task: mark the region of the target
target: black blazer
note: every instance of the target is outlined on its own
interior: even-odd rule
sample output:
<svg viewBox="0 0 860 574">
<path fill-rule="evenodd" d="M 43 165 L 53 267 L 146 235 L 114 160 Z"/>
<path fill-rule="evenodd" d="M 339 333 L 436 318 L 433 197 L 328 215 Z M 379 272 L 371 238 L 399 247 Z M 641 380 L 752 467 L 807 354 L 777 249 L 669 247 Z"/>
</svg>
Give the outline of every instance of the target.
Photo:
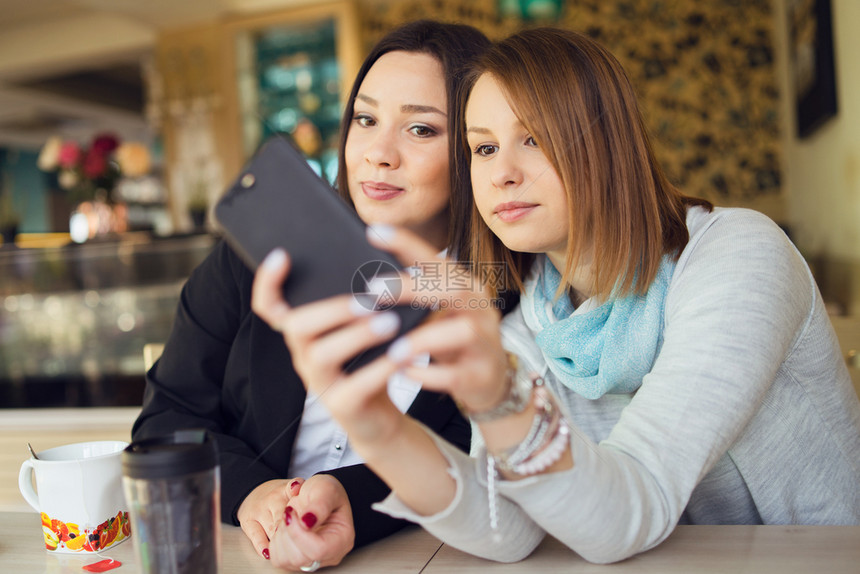
<svg viewBox="0 0 860 574">
<path fill-rule="evenodd" d="M 253 274 L 222 240 L 191 275 L 182 290 L 173 329 L 160 358 L 148 372 L 142 411 L 131 432 L 134 440 L 164 434 L 180 428 L 206 428 L 216 437 L 220 453 L 222 521 L 238 525 L 236 514 L 242 501 L 257 485 L 272 479 L 291 478 L 288 473 L 293 447 L 307 392 L 294 369 L 282 337 L 252 312 L 250 305 Z M 407 524 L 370 509 L 372 503 L 382 500 L 391 490 L 363 464 L 327 471 L 343 484 L 351 502 L 356 534 L 356 547 L 389 535 Z M 466 452 L 471 439 L 470 426 L 448 396 L 421 390 L 408 413 Z"/>
</svg>

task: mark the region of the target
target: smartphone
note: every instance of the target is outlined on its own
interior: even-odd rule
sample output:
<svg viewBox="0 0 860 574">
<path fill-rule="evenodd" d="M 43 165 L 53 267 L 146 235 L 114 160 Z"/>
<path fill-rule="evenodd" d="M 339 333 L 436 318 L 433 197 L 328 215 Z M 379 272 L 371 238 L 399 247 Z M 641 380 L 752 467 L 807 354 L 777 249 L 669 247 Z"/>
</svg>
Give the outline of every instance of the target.
<svg viewBox="0 0 860 574">
<path fill-rule="evenodd" d="M 401 321 L 400 335 L 422 322 L 429 310 L 393 304 L 403 286 L 393 275 L 403 269 L 394 256 L 371 245 L 366 238 L 366 226 L 331 186 L 316 174 L 296 147 L 286 137 L 276 136 L 265 142 L 250 160 L 215 207 L 215 218 L 224 230 L 225 240 L 253 271 L 269 252 L 280 246 L 290 254 L 291 271 L 283 287 L 284 300 L 295 306 L 341 294 L 353 294 L 362 305 L 379 309 L 391 309 L 399 314 Z M 358 355 L 344 365 L 345 371 L 352 371 L 381 355 L 387 347 L 386 343 Z"/>
</svg>

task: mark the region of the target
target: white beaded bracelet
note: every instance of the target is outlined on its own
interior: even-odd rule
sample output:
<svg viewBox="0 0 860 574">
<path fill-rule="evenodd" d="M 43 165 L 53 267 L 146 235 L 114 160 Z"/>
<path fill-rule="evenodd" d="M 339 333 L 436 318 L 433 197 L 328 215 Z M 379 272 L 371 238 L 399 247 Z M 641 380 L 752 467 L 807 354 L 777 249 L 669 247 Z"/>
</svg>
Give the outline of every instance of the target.
<svg viewBox="0 0 860 574">
<path fill-rule="evenodd" d="M 544 385 L 543 379 L 539 377 L 533 377 L 533 391 L 535 410 L 535 414 L 531 428 L 526 437 L 515 448 L 494 457 L 496 463 L 501 470 L 516 472 L 515 467 L 531 458 L 545 447 L 554 435 L 560 418 L 560 411 L 555 405 L 551 395 Z"/>
<path fill-rule="evenodd" d="M 565 449 L 568 445 L 570 433 L 570 428 L 567 422 L 564 418 L 560 418 L 558 427 L 550 442 L 541 450 L 532 457 L 518 464 L 511 466 L 514 473 L 521 475 L 529 475 L 538 474 L 559 460 L 562 456 Z"/>
<path fill-rule="evenodd" d="M 559 460 L 568 446 L 571 428 L 556 403 L 553 395 L 543 384 L 543 379 L 535 376 L 533 394 L 536 410 L 532 425 L 526 438 L 508 453 L 496 457 L 487 451 L 487 469 L 489 516 L 491 529 L 493 533 L 493 541 L 497 543 L 502 540 L 498 530 L 497 484 L 499 468 L 523 476 L 538 474 Z"/>
</svg>

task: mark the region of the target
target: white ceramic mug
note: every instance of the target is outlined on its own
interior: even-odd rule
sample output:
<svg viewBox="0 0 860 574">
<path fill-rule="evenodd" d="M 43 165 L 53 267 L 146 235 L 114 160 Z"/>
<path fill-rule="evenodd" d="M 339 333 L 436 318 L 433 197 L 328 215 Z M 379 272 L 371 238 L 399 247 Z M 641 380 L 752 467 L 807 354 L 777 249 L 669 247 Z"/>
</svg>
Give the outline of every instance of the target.
<svg viewBox="0 0 860 574">
<path fill-rule="evenodd" d="M 21 466 L 19 477 L 19 489 L 29 504 L 41 514 L 45 543 L 47 551 L 74 553 L 94 553 L 110 547 L 126 539 L 130 534 L 127 505 L 124 498 L 122 484 L 121 453 L 128 443 L 121 441 L 93 441 L 60 446 L 37 453 L 38 459 L 28 459 Z M 36 491 L 32 486 L 35 473 Z"/>
</svg>

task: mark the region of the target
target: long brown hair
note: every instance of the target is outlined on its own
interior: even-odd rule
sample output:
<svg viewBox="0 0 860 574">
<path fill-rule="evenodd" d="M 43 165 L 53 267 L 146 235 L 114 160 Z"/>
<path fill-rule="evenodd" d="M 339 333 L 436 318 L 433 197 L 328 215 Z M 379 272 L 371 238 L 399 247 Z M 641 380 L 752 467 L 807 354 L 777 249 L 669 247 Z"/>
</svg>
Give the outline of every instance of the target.
<svg viewBox="0 0 860 574">
<path fill-rule="evenodd" d="M 656 159 L 643 122 L 632 85 L 619 62 L 607 49 L 584 35 L 571 31 L 549 28 L 526 30 L 493 45 L 476 63 L 463 90 L 470 91 L 478 77 L 488 73 L 500 85 L 514 113 L 536 141 L 562 181 L 570 205 L 566 268 L 559 270 L 565 280 L 562 285 L 569 284 L 579 263 L 590 257 L 593 275 L 592 294 L 601 299 L 646 291 L 657 274 L 663 255 L 679 256 L 689 238 L 685 220 L 687 206 L 699 205 L 712 210 L 710 202 L 683 195 L 669 182 Z M 535 255 L 511 251 L 489 230 L 472 201 L 468 214 L 473 230 L 470 256 L 476 267 L 493 262 L 505 262 L 505 286 L 521 290 Z"/>
<path fill-rule="evenodd" d="M 460 86 L 468 70 L 468 66 L 480 54 L 489 47 L 490 42 L 484 34 L 475 28 L 467 25 L 444 23 L 431 20 L 418 20 L 403 25 L 391 31 L 376 44 L 365 59 L 356 76 L 342 117 L 338 153 L 337 191 L 349 204 L 353 205 L 349 192 L 345 155 L 346 142 L 353 118 L 355 98 L 366 75 L 377 60 L 387 52 L 398 51 L 429 54 L 442 65 L 447 96 L 449 147 L 449 177 L 451 189 L 449 213 L 467 208 L 470 203 L 468 185 L 468 157 L 458 152 L 462 146 L 461 133 L 458 129 L 457 110 L 463 108 L 459 99 L 464 95 Z M 460 219 L 449 224 L 449 247 L 452 252 L 464 256 L 468 253 L 468 238 L 470 234 L 467 220 Z M 459 179 L 458 174 L 465 174 L 466 180 Z M 460 206 L 454 205 L 459 200 Z"/>
</svg>

